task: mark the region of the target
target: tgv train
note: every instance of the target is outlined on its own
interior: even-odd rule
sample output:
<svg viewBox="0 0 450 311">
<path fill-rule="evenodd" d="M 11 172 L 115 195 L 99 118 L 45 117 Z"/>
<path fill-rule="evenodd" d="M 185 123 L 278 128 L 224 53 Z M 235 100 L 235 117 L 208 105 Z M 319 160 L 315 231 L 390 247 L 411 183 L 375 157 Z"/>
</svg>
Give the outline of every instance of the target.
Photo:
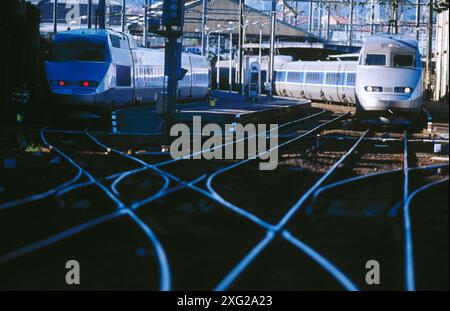
<svg viewBox="0 0 450 311">
<path fill-rule="evenodd" d="M 274 83 L 276 95 L 350 104 L 355 104 L 358 118 L 374 116 L 403 116 L 413 120 L 419 116 L 422 106 L 423 87 L 421 58 L 416 40 L 399 35 L 375 35 L 367 38 L 362 47 L 358 62 L 350 61 L 302 62 L 304 61 L 286 62 L 276 67 Z"/>
<path fill-rule="evenodd" d="M 387 116 L 405 116 L 409 119 L 415 120 L 419 115 L 422 108 L 423 86 L 422 67 L 421 58 L 416 40 L 400 35 L 379 35 L 368 37 L 362 47 L 356 71 L 356 84 L 355 88 L 356 100 L 356 107 L 357 115 L 361 117 L 376 115 Z"/>
<path fill-rule="evenodd" d="M 114 109 L 134 103 L 146 103 L 155 102 L 164 84 L 164 50 L 138 48 L 135 41 L 130 35 L 106 29 L 78 29 L 59 33 L 54 37 L 50 61 L 46 62 L 46 73 L 51 92 L 52 104 L 57 108 L 67 108 L 71 110 L 82 110 L 107 115 Z M 210 65 L 206 57 L 190 54 L 182 54 L 182 66 L 187 72 L 179 83 L 179 100 L 185 100 L 205 98 L 209 91 L 209 79 Z"/>
<path fill-rule="evenodd" d="M 305 61 L 296 61 L 281 64 L 275 72 L 275 94 L 282 96 L 287 96 L 292 97 L 343 103 L 348 104 L 355 104 L 355 98 L 356 62 L 352 61 L 331 61 L 327 62 Z"/>
</svg>

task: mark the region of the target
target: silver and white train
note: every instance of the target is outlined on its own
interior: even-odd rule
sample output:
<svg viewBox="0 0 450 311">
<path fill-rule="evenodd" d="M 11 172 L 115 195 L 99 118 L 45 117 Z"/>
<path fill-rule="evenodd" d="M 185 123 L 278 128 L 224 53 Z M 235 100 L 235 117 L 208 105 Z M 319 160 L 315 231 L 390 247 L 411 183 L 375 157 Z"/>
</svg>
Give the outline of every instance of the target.
<svg viewBox="0 0 450 311">
<path fill-rule="evenodd" d="M 397 116 L 415 120 L 420 114 L 422 108 L 423 90 L 423 79 L 421 58 L 416 40 L 400 35 L 375 35 L 367 38 L 362 47 L 356 71 L 356 83 L 355 90 L 357 115 L 362 118 L 369 116 L 393 117 Z"/>
<path fill-rule="evenodd" d="M 277 95 L 308 99 L 313 100 L 317 100 L 347 104 L 355 104 L 355 98 L 356 62 L 352 61 L 331 61 L 327 62 L 309 61 L 296 61 L 281 64 L 276 70 L 275 75 L 275 92 Z"/>
<path fill-rule="evenodd" d="M 414 121 L 419 115 L 422 108 L 423 87 L 421 58 L 416 40 L 399 35 L 376 35 L 367 38 L 362 47 L 358 61 L 303 61 L 285 62 L 276 67 L 275 78 L 275 91 L 276 95 L 356 105 L 357 114 L 358 118 L 375 117 L 404 117 Z"/>
<path fill-rule="evenodd" d="M 127 34 L 113 31 L 108 29 L 81 29 L 58 33 L 53 39 L 51 58 L 46 64 L 46 74 L 50 88 L 53 105 L 57 108 L 87 111 L 107 115 L 111 110 L 138 102 L 146 104 L 156 101 L 158 95 L 163 88 L 164 78 L 164 51 L 137 47 L 134 38 Z M 210 64 L 206 57 L 182 53 L 182 66 L 187 72 L 179 84 L 179 100 L 201 99 L 206 97 L 209 91 L 210 71 Z"/>
</svg>

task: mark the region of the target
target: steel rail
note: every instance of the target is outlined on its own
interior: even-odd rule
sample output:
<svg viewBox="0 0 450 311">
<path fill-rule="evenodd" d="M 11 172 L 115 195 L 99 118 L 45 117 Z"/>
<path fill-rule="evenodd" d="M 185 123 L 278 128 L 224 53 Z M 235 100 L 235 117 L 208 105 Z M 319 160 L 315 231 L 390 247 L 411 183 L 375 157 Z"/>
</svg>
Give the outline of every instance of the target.
<svg viewBox="0 0 450 311">
<path fill-rule="evenodd" d="M 77 168 L 77 173 L 72 179 L 46 191 L 41 193 L 28 196 L 3 203 L 0 204 L 0 210 L 2 210 L 10 208 L 46 198 L 71 185 L 79 180 L 83 174 L 82 170 L 79 168 Z M 48 127 L 44 127 L 41 131 L 41 132 Z M 43 140 L 44 144 L 47 141 Z M 42 134 L 41 137 L 42 139 Z"/>
<path fill-rule="evenodd" d="M 405 286 L 407 291 L 415 291 L 414 270 L 413 254 L 412 245 L 412 236 L 410 220 L 409 207 L 408 201 L 409 195 L 409 173 L 408 166 L 409 168 L 408 157 L 408 136 L 406 130 L 404 133 L 404 158 L 403 173 L 404 177 L 403 190 L 403 219 L 404 231 L 405 243 L 404 247 L 405 257 Z"/>
<path fill-rule="evenodd" d="M 238 214 L 256 223 L 260 226 L 267 230 L 267 236 L 258 246 L 264 249 L 265 243 L 269 243 L 275 234 L 274 227 L 256 216 L 224 200 L 219 199 L 207 191 L 206 191 L 194 185 L 198 180 L 188 183 L 176 176 L 167 172 L 163 171 L 156 167 L 147 163 L 143 164 L 142 161 L 113 148 L 107 146 L 91 135 L 87 132 L 88 136 L 104 148 L 108 148 L 113 151 L 121 155 L 139 162 L 144 165 L 176 181 L 181 184 L 177 188 L 184 188 L 186 186 L 202 194 L 216 202 L 221 204 Z M 355 290 L 356 288 L 351 282 L 348 278 L 328 261 L 328 260 L 312 250 L 309 246 L 308 248 L 305 243 L 296 240 L 294 244 L 293 241 L 287 241 L 292 243 L 295 247 L 299 248 L 299 244 L 304 246 L 300 250 L 304 252 L 319 264 L 325 269 L 348 290 Z M 150 202 L 147 199 L 139 205 L 132 208 L 137 208 Z M 313 131 L 323 127 L 331 123 L 331 122 L 323 124 L 313 129 Z M 342 115 L 334 119 L 335 123 L 346 115 Z M 169 190 L 176 191 L 176 187 Z M 199 178 L 199 179 L 203 179 L 205 175 Z"/>
<path fill-rule="evenodd" d="M 146 167 L 143 167 L 138 169 L 127 172 L 119 176 L 111 185 L 111 189 L 116 195 L 120 196 L 120 194 L 118 190 L 117 191 L 117 186 L 126 178 L 131 175 L 148 170 L 150 168 Z M 157 194 L 165 192 L 168 188 L 170 184 L 170 181 L 168 177 L 164 175 L 158 175 L 164 180 L 164 184 L 163 187 L 159 190 Z"/>
<path fill-rule="evenodd" d="M 311 134 L 316 132 L 321 129 L 342 119 L 349 114 L 345 114 L 335 118 L 312 129 L 305 133 L 272 148 L 268 151 L 266 151 L 258 155 L 253 156 L 250 158 L 243 160 L 219 170 L 210 175 L 207 180 L 206 185 L 207 189 L 212 195 L 215 201 L 229 208 L 234 211 L 239 212 L 243 216 L 248 218 L 254 222 L 259 224 L 263 224 L 266 229 L 271 229 L 272 225 L 268 224 L 257 217 L 253 215 L 251 215 L 243 209 L 238 207 L 227 201 L 216 191 L 212 185 L 213 180 L 219 175 L 229 171 L 239 166 L 249 162 L 257 158 L 261 155 L 274 150 L 305 137 Z"/>
<path fill-rule="evenodd" d="M 46 247 L 86 230 L 91 228 L 97 225 L 108 221 L 116 218 L 126 213 L 126 209 L 120 209 L 115 212 L 95 218 L 76 226 L 59 233 L 17 249 L 4 255 L 0 256 L 0 264 L 4 263 L 32 252 Z M 163 194 L 160 194 L 158 198 L 152 197 L 152 200 L 157 200 L 155 199 L 161 198 L 173 192 L 177 187 L 170 189 Z M 197 179 L 190 182 L 190 184 L 194 184 L 204 178 L 206 176 L 202 176 Z M 133 209 L 138 207 L 132 207 Z M 142 201 L 149 200 L 146 199 Z M 136 204 L 141 203 L 137 202 Z M 180 188 L 183 186 L 179 186 Z"/>
<path fill-rule="evenodd" d="M 404 226 L 405 243 L 404 247 L 405 267 L 405 282 L 407 291 L 415 291 L 416 289 L 414 267 L 413 240 L 413 237 L 411 224 L 410 213 L 411 202 L 414 200 L 417 195 L 424 191 L 428 190 L 428 189 L 449 181 L 448 177 L 427 184 L 417 189 L 410 194 L 405 202 L 403 206 Z"/>
<path fill-rule="evenodd" d="M 49 237 L 27 245 L 0 256 L 0 264 L 4 264 L 10 261 L 46 247 L 73 236 L 97 225 L 107 222 L 120 216 L 125 214 L 126 209 L 120 209 L 112 213 L 93 219 Z"/>
<path fill-rule="evenodd" d="M 181 179 L 174 175 L 159 169 L 159 166 L 165 165 L 170 163 L 174 163 L 178 161 L 183 160 L 183 158 L 179 158 L 166 161 L 155 164 L 149 164 L 142 160 L 132 156 L 124 153 L 118 149 L 108 146 L 101 142 L 87 130 L 85 130 L 86 135 L 93 141 L 103 148 L 107 150 L 111 150 L 117 154 L 139 163 L 145 167 L 149 168 L 158 173 L 169 178 L 202 194 L 221 204 L 223 203 L 215 197 L 210 195 L 202 189 L 196 186 Z M 277 128 L 284 127 L 290 125 L 321 115 L 327 111 L 323 110 L 315 114 L 288 122 L 281 125 Z M 246 140 L 258 135 L 255 135 L 248 137 L 235 141 L 217 146 L 212 149 L 221 148 L 229 144 L 233 144 L 239 141 Z M 244 211 L 241 213 L 259 224 L 264 224 L 254 217 L 250 215 Z M 336 120 L 348 115 L 348 114 L 335 118 Z M 274 128 L 263 133 L 266 134 L 274 130 Z M 127 178 L 135 173 L 129 174 L 125 173 Z M 122 180 L 126 177 L 120 176 L 119 179 Z M 198 154 L 198 152 L 191 155 Z M 178 189 L 185 188 L 182 187 Z M 142 206 L 143 204 L 138 205 Z M 331 122 L 325 123 L 327 124 Z M 200 153 L 204 151 L 202 150 Z"/>
<path fill-rule="evenodd" d="M 95 184 L 93 181 L 89 180 L 87 181 L 75 184 L 65 188 L 66 189 L 62 189 L 55 194 L 58 198 L 59 197 L 68 193 L 69 192 Z M 121 172 L 113 174 L 103 178 L 105 181 L 114 180 L 121 176 L 123 174 L 130 171 L 123 171 L 125 172 Z"/>
<path fill-rule="evenodd" d="M 266 135 L 274 130 L 278 130 L 284 127 L 304 121 L 315 117 L 323 114 L 327 111 L 323 109 L 321 111 L 311 115 L 302 118 L 287 122 L 266 131 L 262 133 L 260 133 L 239 139 L 238 140 L 219 145 L 212 148 L 208 149 L 208 151 L 213 151 L 217 149 L 220 149 L 229 145 L 235 144 L 241 141 L 243 141 L 262 135 Z M 166 161 L 161 162 L 154 165 L 156 167 L 158 167 L 174 163 L 183 160 L 189 159 L 197 155 L 201 155 L 205 150 L 201 150 L 178 158 L 177 159 L 173 159 Z"/>
<path fill-rule="evenodd" d="M 337 182 L 326 185 L 320 188 L 314 193 L 312 201 L 311 206 L 314 207 L 317 201 L 322 194 L 327 191 L 331 189 L 349 184 L 354 182 L 363 181 L 367 179 L 379 177 L 384 175 L 388 175 L 400 173 L 404 170 L 401 168 L 398 169 L 390 170 L 386 171 L 378 172 L 365 175 L 357 176 L 337 181 Z M 426 166 L 422 166 L 409 168 L 409 171 L 426 170 L 438 169 L 440 168 L 449 167 L 448 163 L 444 164 L 438 164 Z"/>
<path fill-rule="evenodd" d="M 97 180 L 88 172 L 75 162 L 72 158 L 56 147 L 51 145 L 45 138 L 45 128 L 41 132 L 41 136 L 45 144 L 52 148 L 74 166 L 79 169 L 96 185 L 113 201 L 114 201 L 118 210 L 124 210 L 127 215 L 138 225 L 148 238 L 155 249 L 160 269 L 160 289 L 164 291 L 170 290 L 170 270 L 167 258 L 164 250 L 160 242 L 157 237 L 150 228 L 135 215 L 133 211 L 120 200 L 100 182 Z"/>
<path fill-rule="evenodd" d="M 226 290 L 270 243 L 277 234 L 281 232 L 281 236 L 286 240 L 304 252 L 305 252 L 313 259 L 324 267 L 327 267 L 327 271 L 333 275 L 347 290 L 356 290 L 357 288 L 350 280 L 341 273 L 339 269 L 335 268 L 331 263 L 300 241 L 291 239 L 289 233 L 283 229 L 287 223 L 296 212 L 302 207 L 304 203 L 318 187 L 328 179 L 345 161 L 354 152 L 368 132 L 368 130 L 363 133 L 355 144 L 308 190 L 288 211 L 279 222 L 272 230 L 268 231 L 266 237 L 251 250 L 225 277 L 217 286 L 215 290 L 221 291 Z M 318 262 L 317 258 L 322 258 Z M 330 264 L 333 268 L 335 269 L 330 269 Z M 345 279 L 341 279 L 343 275 Z"/>
</svg>

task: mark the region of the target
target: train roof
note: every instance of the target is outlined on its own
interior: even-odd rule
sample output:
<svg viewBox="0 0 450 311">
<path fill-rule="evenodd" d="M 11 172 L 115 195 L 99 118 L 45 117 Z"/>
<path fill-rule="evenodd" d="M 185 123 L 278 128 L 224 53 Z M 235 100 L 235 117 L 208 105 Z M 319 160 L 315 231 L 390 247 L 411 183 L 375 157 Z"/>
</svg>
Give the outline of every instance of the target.
<svg viewBox="0 0 450 311">
<path fill-rule="evenodd" d="M 374 49 L 378 48 L 383 45 L 392 43 L 393 44 L 400 45 L 414 49 L 418 49 L 418 43 L 415 39 L 408 36 L 403 35 L 399 34 L 377 34 L 372 36 L 366 37 L 362 48 L 369 49 Z"/>
<path fill-rule="evenodd" d="M 131 35 L 124 33 L 115 31 L 111 29 L 88 28 L 80 28 L 82 29 L 77 29 L 60 32 L 57 33 L 54 38 L 57 39 L 61 39 L 73 37 L 87 36 L 94 37 L 106 37 L 111 34 L 116 35 L 128 37 L 132 49 L 138 48 L 137 47 L 135 40 Z"/>
<path fill-rule="evenodd" d="M 119 32 L 109 29 L 81 28 L 83 29 L 77 29 L 59 32 L 54 36 L 56 40 L 64 39 L 68 39 L 71 37 L 78 37 L 83 36 L 98 37 L 98 40 L 104 40 L 109 34 L 124 36 L 128 37 L 131 45 L 131 49 L 137 49 L 141 51 L 148 52 L 153 52 L 156 54 L 160 53 L 164 53 L 164 49 L 154 49 L 141 47 L 137 47 L 136 43 L 133 37 L 126 33 Z M 207 57 L 189 53 L 184 53 L 182 54 L 190 55 L 191 61 L 195 61 L 197 63 L 207 63 Z"/>
<path fill-rule="evenodd" d="M 115 31 L 107 29 L 83 28 L 82 29 L 66 30 L 68 31 L 59 32 L 54 36 L 58 38 L 61 37 L 80 36 L 84 35 L 91 36 L 106 36 L 111 33 L 116 33 Z"/>
<path fill-rule="evenodd" d="M 298 61 L 288 62 L 281 65 L 279 69 L 290 70 L 321 70 L 325 71 L 329 70 L 333 70 L 340 67 L 340 66 L 345 65 L 347 70 L 354 67 L 356 70 L 357 61 L 348 61 L 350 60 L 342 61 L 338 61 Z"/>
</svg>

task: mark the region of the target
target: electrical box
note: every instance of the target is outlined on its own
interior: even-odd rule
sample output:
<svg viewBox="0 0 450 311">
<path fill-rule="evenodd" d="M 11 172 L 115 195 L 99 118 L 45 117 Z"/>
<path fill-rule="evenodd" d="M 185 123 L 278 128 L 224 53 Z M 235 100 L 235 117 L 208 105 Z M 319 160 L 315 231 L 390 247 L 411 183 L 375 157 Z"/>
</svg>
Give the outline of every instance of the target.
<svg viewBox="0 0 450 311">
<path fill-rule="evenodd" d="M 247 58 L 247 61 L 245 75 L 245 91 L 247 100 L 252 101 L 258 101 L 260 94 L 260 89 L 261 73 L 260 64 L 257 62 L 253 62 L 249 63 L 249 58 Z"/>
</svg>

